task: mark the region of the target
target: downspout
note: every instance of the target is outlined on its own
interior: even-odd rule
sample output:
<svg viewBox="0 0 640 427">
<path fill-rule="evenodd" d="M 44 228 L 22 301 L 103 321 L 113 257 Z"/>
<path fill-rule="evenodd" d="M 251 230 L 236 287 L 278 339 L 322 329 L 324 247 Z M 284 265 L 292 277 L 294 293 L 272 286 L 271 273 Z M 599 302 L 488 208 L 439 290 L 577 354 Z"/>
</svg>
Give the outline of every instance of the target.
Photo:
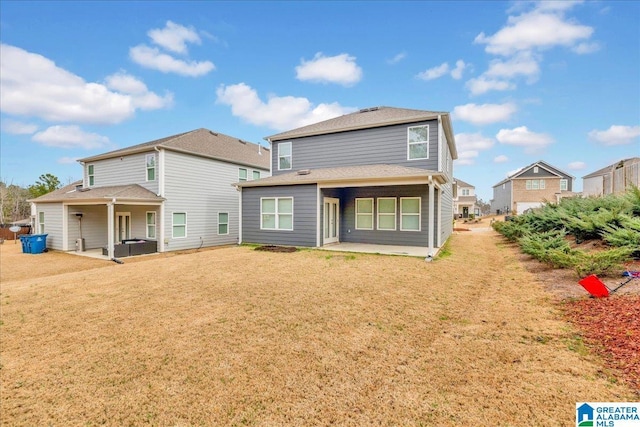
<svg viewBox="0 0 640 427">
<path fill-rule="evenodd" d="M 158 146 L 153 147 L 158 153 L 158 196 L 165 198 L 165 151 L 158 148 Z M 159 220 L 159 251 L 161 252 L 165 252 L 165 204 L 166 200 L 163 200 L 160 205 Z"/>
<path fill-rule="evenodd" d="M 242 223 L 243 219 L 242 212 L 243 212 L 242 207 L 242 188 L 238 186 L 236 186 L 236 190 L 240 192 L 239 196 L 238 221 L 238 245 L 242 244 L 243 240 L 243 239 L 242 230 L 243 232 Z"/>
<path fill-rule="evenodd" d="M 115 208 L 116 198 L 112 198 L 112 201 L 109 203 L 107 203 L 107 207 L 108 213 L 107 212 L 108 220 L 108 245 L 107 243 L 108 251 L 108 255 L 109 259 L 114 259 L 114 246 L 115 224 L 115 217 L 114 219 L 115 212 Z"/>
<path fill-rule="evenodd" d="M 433 177 L 430 175 L 428 178 L 428 222 L 429 226 L 428 231 L 428 253 L 425 261 L 432 261 L 434 256 L 434 224 L 433 220 L 434 216 L 434 199 L 435 195 L 434 190 Z"/>
</svg>

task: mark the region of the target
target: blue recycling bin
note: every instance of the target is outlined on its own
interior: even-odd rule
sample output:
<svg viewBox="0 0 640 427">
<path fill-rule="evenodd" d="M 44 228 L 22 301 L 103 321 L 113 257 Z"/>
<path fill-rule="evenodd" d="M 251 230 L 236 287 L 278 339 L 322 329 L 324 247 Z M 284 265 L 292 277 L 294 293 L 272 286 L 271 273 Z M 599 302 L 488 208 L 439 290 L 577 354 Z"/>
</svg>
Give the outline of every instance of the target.
<svg viewBox="0 0 640 427">
<path fill-rule="evenodd" d="M 47 234 L 34 234 L 30 235 L 21 235 L 20 238 L 22 245 L 23 253 L 39 254 L 44 252 L 46 248 L 46 240 Z"/>
</svg>

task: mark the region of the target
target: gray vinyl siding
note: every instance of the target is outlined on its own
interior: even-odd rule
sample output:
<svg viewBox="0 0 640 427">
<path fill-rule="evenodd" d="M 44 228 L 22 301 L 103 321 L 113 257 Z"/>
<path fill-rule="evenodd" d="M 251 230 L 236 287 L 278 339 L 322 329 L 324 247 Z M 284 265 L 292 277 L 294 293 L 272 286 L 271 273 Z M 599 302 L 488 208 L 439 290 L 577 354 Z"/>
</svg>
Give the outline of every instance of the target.
<svg viewBox="0 0 640 427">
<path fill-rule="evenodd" d="M 88 249 L 102 248 L 107 246 L 108 232 L 107 226 L 108 222 L 107 213 L 108 211 L 106 205 L 87 205 L 85 206 L 69 206 L 69 221 L 68 225 L 69 245 L 69 250 L 75 250 L 76 239 L 80 238 L 80 223 L 74 213 L 79 212 L 83 214 L 81 223 L 82 229 L 82 236 L 85 240 L 85 248 Z M 117 205 L 116 210 L 120 211 Z"/>
<path fill-rule="evenodd" d="M 159 192 L 158 187 L 158 175 L 159 177 L 158 163 L 159 153 L 153 151 L 146 153 L 141 153 L 91 162 L 85 164 L 85 181 L 88 186 L 87 165 L 94 165 L 94 187 L 112 186 L 119 185 L 138 184 L 147 189 L 157 194 Z M 156 154 L 156 179 L 153 181 L 146 181 L 146 161 L 145 156 L 148 154 Z"/>
<path fill-rule="evenodd" d="M 309 185 L 242 188 L 242 226 L 243 234 L 242 239 L 243 243 L 253 243 L 294 246 L 316 247 L 317 209 L 317 188 L 315 184 Z M 293 231 L 260 230 L 261 200 L 265 197 L 293 197 Z"/>
<path fill-rule="evenodd" d="M 438 170 L 438 124 L 436 120 L 422 122 L 365 129 L 275 142 L 273 146 L 272 165 L 272 175 L 276 175 L 296 170 L 380 164 L 390 164 L 434 170 Z M 407 136 L 409 127 L 429 124 L 429 159 L 423 160 L 407 160 Z M 292 149 L 292 170 L 278 171 L 278 144 L 291 141 Z"/>
<path fill-rule="evenodd" d="M 496 214 L 499 209 L 501 214 L 505 214 L 505 206 L 511 208 L 511 192 L 512 182 L 508 181 L 503 184 L 498 185 L 493 188 L 493 198 L 491 204 L 491 212 Z"/>
<path fill-rule="evenodd" d="M 44 212 L 44 234 L 47 234 L 46 247 L 55 250 L 64 250 L 63 245 L 63 205 L 60 203 L 41 203 L 36 205 L 35 229 L 32 234 L 40 234 L 40 224 L 39 220 L 40 216 L 40 212 Z"/>
<path fill-rule="evenodd" d="M 174 152 L 166 151 L 165 158 L 165 250 L 169 251 L 238 243 L 239 231 L 239 192 L 231 185 L 238 182 L 238 169 L 243 166 Z M 187 238 L 174 238 L 172 225 L 173 213 L 187 213 Z M 218 212 L 228 213 L 228 235 L 218 235 Z M 260 171 L 263 176 L 268 175 L 268 171 Z"/>
<path fill-rule="evenodd" d="M 372 244 L 380 244 L 428 247 L 428 229 L 431 224 L 428 218 L 428 185 L 412 185 L 407 186 L 343 188 L 340 208 L 341 212 L 340 225 L 340 242 L 346 242 Z M 421 231 L 400 231 L 400 197 L 421 197 Z M 396 231 L 377 230 L 377 201 L 379 197 L 397 197 Z M 374 230 L 355 230 L 355 198 L 374 198 Z"/>
<path fill-rule="evenodd" d="M 441 229 L 439 230 L 440 240 L 440 244 L 443 245 L 453 232 L 453 184 L 449 182 L 441 186 L 440 192 L 441 214 Z M 435 244 L 437 245 L 438 241 L 436 240 Z M 436 212 L 440 211 L 436 208 Z M 436 201 L 439 199 L 436 196 Z"/>
<path fill-rule="evenodd" d="M 548 171 L 542 167 L 538 167 L 538 173 L 534 173 L 534 168 L 531 168 L 518 175 L 518 178 L 536 179 L 552 178 L 556 178 L 557 175 Z"/>
</svg>

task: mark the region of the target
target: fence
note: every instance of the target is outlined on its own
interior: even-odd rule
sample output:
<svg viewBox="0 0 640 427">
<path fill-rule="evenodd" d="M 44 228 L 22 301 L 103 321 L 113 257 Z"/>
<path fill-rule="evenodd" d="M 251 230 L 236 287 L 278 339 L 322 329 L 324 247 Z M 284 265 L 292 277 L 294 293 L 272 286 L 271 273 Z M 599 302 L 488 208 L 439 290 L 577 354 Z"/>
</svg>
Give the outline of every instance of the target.
<svg viewBox="0 0 640 427">
<path fill-rule="evenodd" d="M 20 231 L 15 233 L 10 230 L 11 225 L 6 224 L 2 224 L 0 227 L 0 241 L 7 240 L 14 240 L 14 235 L 16 239 L 21 235 L 26 234 L 30 234 L 31 230 L 31 226 L 20 226 Z"/>
<path fill-rule="evenodd" d="M 620 168 L 613 170 L 612 185 L 612 191 L 614 194 L 624 192 L 633 185 L 640 187 L 640 161 L 632 164 L 626 165 Z"/>
</svg>

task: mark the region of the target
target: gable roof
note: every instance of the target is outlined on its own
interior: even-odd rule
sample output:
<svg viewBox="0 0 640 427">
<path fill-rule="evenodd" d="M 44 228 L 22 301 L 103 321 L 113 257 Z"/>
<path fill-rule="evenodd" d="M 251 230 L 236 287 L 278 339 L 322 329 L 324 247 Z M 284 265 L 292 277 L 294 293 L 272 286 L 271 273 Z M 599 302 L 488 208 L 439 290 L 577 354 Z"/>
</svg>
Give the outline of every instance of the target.
<svg viewBox="0 0 640 427">
<path fill-rule="evenodd" d="M 161 202 L 165 199 L 137 184 L 97 187 L 85 187 L 80 190 L 77 188 L 82 185 L 82 181 L 80 180 L 56 190 L 29 201 L 38 203 L 51 202 L 73 201 L 86 202 L 92 201 L 103 202 L 110 201 L 114 199 L 121 201 L 153 202 Z"/>
<path fill-rule="evenodd" d="M 454 181 L 455 181 L 458 187 L 473 188 L 475 188 L 476 187 L 472 185 L 467 183 L 466 182 L 454 177 Z"/>
<path fill-rule="evenodd" d="M 446 178 L 443 173 L 417 168 L 385 164 L 368 165 L 312 169 L 281 174 L 253 181 L 246 181 L 235 184 L 238 188 L 253 187 L 308 184 L 329 183 L 341 184 L 339 182 L 352 181 L 383 182 L 409 180 L 422 180 L 427 181 L 430 176 L 438 182 L 443 182 Z"/>
<path fill-rule="evenodd" d="M 379 107 L 366 108 L 355 112 L 270 136 L 265 139 L 271 142 L 289 139 L 320 135 L 399 124 L 410 123 L 441 118 L 446 138 L 449 144 L 453 160 L 458 158 L 450 117 L 448 112 L 427 111 L 381 106 Z"/>
<path fill-rule="evenodd" d="M 628 166 L 635 163 L 640 163 L 640 157 L 631 157 L 633 158 L 624 159 L 614 163 L 596 171 L 582 177 L 583 179 L 606 175 L 611 173 L 612 169 L 621 164 L 624 166 Z"/>
<path fill-rule="evenodd" d="M 540 160 L 529 165 L 519 169 L 514 173 L 496 184 L 492 187 L 496 187 L 514 179 L 518 178 L 523 174 L 535 166 L 541 167 L 551 173 L 560 177 L 564 175 L 570 177 L 571 179 L 575 179 L 575 177 L 555 167 L 544 161 Z"/>
<path fill-rule="evenodd" d="M 78 161 L 84 163 L 150 151 L 156 149 L 163 149 L 190 154 L 254 167 L 269 170 L 270 162 L 270 156 L 269 149 L 254 143 L 247 142 L 227 135 L 201 128 L 195 130 L 143 143 L 90 157 L 83 158 Z"/>
</svg>

